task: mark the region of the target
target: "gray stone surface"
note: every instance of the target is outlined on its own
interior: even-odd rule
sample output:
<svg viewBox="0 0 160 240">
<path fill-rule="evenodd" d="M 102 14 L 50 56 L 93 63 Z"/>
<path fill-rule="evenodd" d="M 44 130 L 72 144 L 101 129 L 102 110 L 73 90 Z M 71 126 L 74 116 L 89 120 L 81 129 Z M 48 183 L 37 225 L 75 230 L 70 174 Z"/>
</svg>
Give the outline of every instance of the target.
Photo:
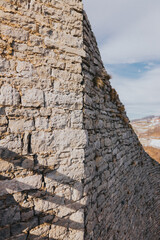
<svg viewBox="0 0 160 240">
<path fill-rule="evenodd" d="M 12 194 L 16 192 L 20 192 L 26 190 L 35 189 L 39 189 L 41 187 L 42 181 L 42 176 L 40 175 L 32 175 L 34 176 L 29 176 L 22 178 L 23 177 L 17 178 L 12 179 L 14 180 L 8 180 L 0 181 L 0 196 L 2 196 L 6 194 Z"/>
<path fill-rule="evenodd" d="M 17 106 L 20 102 L 20 96 L 17 90 L 10 85 L 9 84 L 6 84 L 2 85 L 2 86 L 0 90 L 0 105 L 7 106 Z"/>
<path fill-rule="evenodd" d="M 54 0 L 22 1 L 0 0 L 0 13 L 1 19 L 0 30 L 1 34 L 0 43 L 0 180 L 0 239 L 21 240 L 29 239 L 46 240 L 50 239 L 65 240 L 119 240 L 123 239 L 130 240 L 159 240 L 159 211 L 158 207 L 159 197 L 159 176 L 160 168 L 144 151 L 130 125 L 123 106 L 109 81 L 110 77 L 104 68 L 94 35 L 80 0 L 68 0 L 58 1 Z"/>
</svg>

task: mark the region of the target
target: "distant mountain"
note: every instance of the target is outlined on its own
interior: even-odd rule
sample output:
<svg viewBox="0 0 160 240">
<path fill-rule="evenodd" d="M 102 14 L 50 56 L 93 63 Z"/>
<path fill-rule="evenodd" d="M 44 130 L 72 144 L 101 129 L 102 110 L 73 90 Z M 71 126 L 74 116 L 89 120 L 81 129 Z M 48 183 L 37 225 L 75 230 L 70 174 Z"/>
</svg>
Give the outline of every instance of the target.
<svg viewBox="0 0 160 240">
<path fill-rule="evenodd" d="M 143 146 L 146 152 L 153 158 L 159 162 L 160 162 L 160 116 L 149 116 L 144 118 L 131 121 L 132 126 L 139 138 L 139 139 Z"/>
<path fill-rule="evenodd" d="M 132 122 L 141 121 L 145 120 L 149 120 L 155 118 L 157 116 L 151 115 L 149 116 L 148 116 L 138 119 L 133 119 Z"/>
</svg>

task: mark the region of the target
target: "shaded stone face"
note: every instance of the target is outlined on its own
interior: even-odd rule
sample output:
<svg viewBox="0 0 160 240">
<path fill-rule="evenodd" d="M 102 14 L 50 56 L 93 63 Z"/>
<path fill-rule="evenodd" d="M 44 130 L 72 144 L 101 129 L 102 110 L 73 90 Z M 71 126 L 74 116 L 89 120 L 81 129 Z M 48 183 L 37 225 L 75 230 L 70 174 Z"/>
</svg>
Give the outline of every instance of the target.
<svg viewBox="0 0 160 240">
<path fill-rule="evenodd" d="M 1 0 L 0 51 L 0 70 L 1 74 L 0 83 L 0 239 L 20 240 L 31 239 L 83 240 L 130 239 L 159 240 L 159 227 L 157 223 L 159 218 L 158 200 L 159 166 L 146 155 L 130 125 L 123 106 L 116 92 L 111 86 L 109 81 L 110 77 L 105 70 L 98 50 L 96 41 L 85 13 L 84 13 L 81 0 L 44 1 L 21 1 Z"/>
</svg>

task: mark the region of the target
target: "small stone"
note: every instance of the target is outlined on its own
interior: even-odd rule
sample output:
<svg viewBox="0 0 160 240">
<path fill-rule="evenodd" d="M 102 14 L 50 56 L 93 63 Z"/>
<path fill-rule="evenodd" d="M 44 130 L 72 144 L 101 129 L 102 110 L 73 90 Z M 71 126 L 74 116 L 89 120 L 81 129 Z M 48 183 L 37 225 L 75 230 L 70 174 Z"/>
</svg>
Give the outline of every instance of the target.
<svg viewBox="0 0 160 240">
<path fill-rule="evenodd" d="M 33 120 L 29 120 L 21 119 L 19 120 L 9 120 L 9 128 L 12 133 L 21 133 L 25 131 L 29 131 L 34 130 L 35 126 L 34 128 L 34 122 Z"/>
<path fill-rule="evenodd" d="M 41 131 L 39 132 L 33 132 L 31 136 L 31 148 L 33 153 L 37 153 L 42 152 L 52 151 L 55 143 L 54 142 L 54 134 L 51 132 L 47 132 Z"/>
<path fill-rule="evenodd" d="M 44 237 L 45 233 L 47 235 L 50 228 L 50 225 L 48 224 L 43 224 L 39 226 L 38 226 L 30 231 L 31 232 L 29 233 L 35 237 L 36 235 L 38 237 L 43 235 Z M 34 237 L 33 239 L 35 239 Z"/>
<path fill-rule="evenodd" d="M 52 225 L 51 229 L 49 233 L 49 239 L 53 239 L 51 238 L 55 239 L 64 240 L 66 238 L 67 234 L 67 228 L 63 226 L 57 226 L 59 225 L 55 226 L 57 225 Z"/>
<path fill-rule="evenodd" d="M 34 213 L 32 209 L 30 211 L 24 212 L 21 213 L 21 220 L 23 221 L 27 221 L 33 217 L 34 215 Z"/>
<path fill-rule="evenodd" d="M 18 206 L 14 206 L 16 207 L 9 207 L 8 209 L 2 210 L 0 212 L 0 226 L 4 226 L 10 224 L 12 224 L 20 220 L 20 210 Z"/>
<path fill-rule="evenodd" d="M 28 90 L 24 89 L 22 91 L 22 106 L 27 107 L 38 107 L 42 106 L 43 108 L 44 104 L 44 95 L 42 90 L 33 88 L 31 89 L 26 89 Z"/>
<path fill-rule="evenodd" d="M 31 229 L 37 226 L 38 224 L 38 220 L 39 219 L 35 218 L 33 219 L 28 222 L 22 222 L 15 224 L 14 223 L 11 227 L 11 233 L 13 236 L 23 233 L 21 232 L 26 232 Z M 14 237 L 13 239 L 15 239 Z"/>
<path fill-rule="evenodd" d="M 48 118 L 42 117 L 37 117 L 35 120 L 35 125 L 36 129 L 43 130 L 44 130 L 48 129 L 49 125 L 49 121 Z"/>
<path fill-rule="evenodd" d="M 82 128 L 83 126 L 83 112 L 80 110 L 74 110 L 76 111 L 72 111 L 71 116 L 71 127 L 74 128 Z"/>
<path fill-rule="evenodd" d="M 14 180 L 8 180 L 0 181 L 0 196 L 2 196 L 8 194 L 12 194 L 18 192 L 20 192 L 26 190 L 35 189 L 39 189 L 41 187 L 42 181 L 42 176 L 40 175 L 32 175 L 34 176 L 29 176 L 22 178 L 23 177 L 12 179 Z"/>
<path fill-rule="evenodd" d="M 8 120 L 7 120 L 6 116 L 0 115 L 0 126 L 7 125 L 8 124 Z"/>
<path fill-rule="evenodd" d="M 2 86 L 0 90 L 0 105 L 11 106 L 15 106 L 19 105 L 20 101 L 20 96 L 17 90 L 10 85 L 8 84 L 6 84 Z"/>
<path fill-rule="evenodd" d="M 8 239 L 10 236 L 10 227 L 6 226 L 8 227 L 0 228 L 0 239 L 3 240 Z"/>
</svg>

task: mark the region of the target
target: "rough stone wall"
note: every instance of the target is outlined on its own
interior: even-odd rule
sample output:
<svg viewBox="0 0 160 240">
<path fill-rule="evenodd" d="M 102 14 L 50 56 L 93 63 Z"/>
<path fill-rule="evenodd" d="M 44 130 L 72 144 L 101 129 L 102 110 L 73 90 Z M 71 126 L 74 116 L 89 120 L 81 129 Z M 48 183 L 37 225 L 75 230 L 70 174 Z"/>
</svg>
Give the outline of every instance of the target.
<svg viewBox="0 0 160 240">
<path fill-rule="evenodd" d="M 83 188 L 81 181 L 84 177 L 84 169 L 83 165 L 84 149 L 86 142 L 86 133 L 82 128 L 83 124 L 82 113 L 83 102 L 82 71 L 81 66 L 84 53 L 83 46 L 82 24 L 83 17 L 81 0 L 65 0 L 61 1 L 53 0 L 0 0 L 0 7 L 0 76 L 0 129 L 1 133 L 0 146 L 0 239 L 67 239 L 83 239 L 83 208 L 84 203 Z"/>
<path fill-rule="evenodd" d="M 84 48 L 86 52 L 86 56 L 83 60 L 84 92 L 84 128 L 88 133 L 88 145 L 85 149 L 85 160 L 84 164 L 85 174 L 85 185 L 84 189 L 88 197 L 85 210 L 85 239 L 116 240 L 120 240 L 124 239 L 131 240 L 149 240 L 151 239 L 158 240 L 160 235 L 160 227 L 159 223 L 160 217 L 160 208 L 159 204 L 160 196 L 160 182 L 159 178 L 160 170 L 160 166 L 145 153 L 130 124 L 125 112 L 124 107 L 120 101 L 116 92 L 111 86 L 109 81 L 110 77 L 104 68 L 100 57 L 95 38 L 91 30 L 91 27 L 85 13 L 84 14 Z"/>
<path fill-rule="evenodd" d="M 130 126 L 123 107 L 116 93 L 111 87 L 109 81 L 109 76 L 104 69 L 93 33 L 83 9 L 81 0 L 0 0 L 0 7 L 0 101 L 0 232 L 0 240 L 5 239 L 15 240 L 35 239 L 80 240 L 85 239 L 104 240 L 131 239 L 158 240 L 160 228 L 158 224 L 159 218 L 158 202 L 160 198 L 159 193 L 159 166 L 145 154 L 135 134 Z"/>
</svg>

